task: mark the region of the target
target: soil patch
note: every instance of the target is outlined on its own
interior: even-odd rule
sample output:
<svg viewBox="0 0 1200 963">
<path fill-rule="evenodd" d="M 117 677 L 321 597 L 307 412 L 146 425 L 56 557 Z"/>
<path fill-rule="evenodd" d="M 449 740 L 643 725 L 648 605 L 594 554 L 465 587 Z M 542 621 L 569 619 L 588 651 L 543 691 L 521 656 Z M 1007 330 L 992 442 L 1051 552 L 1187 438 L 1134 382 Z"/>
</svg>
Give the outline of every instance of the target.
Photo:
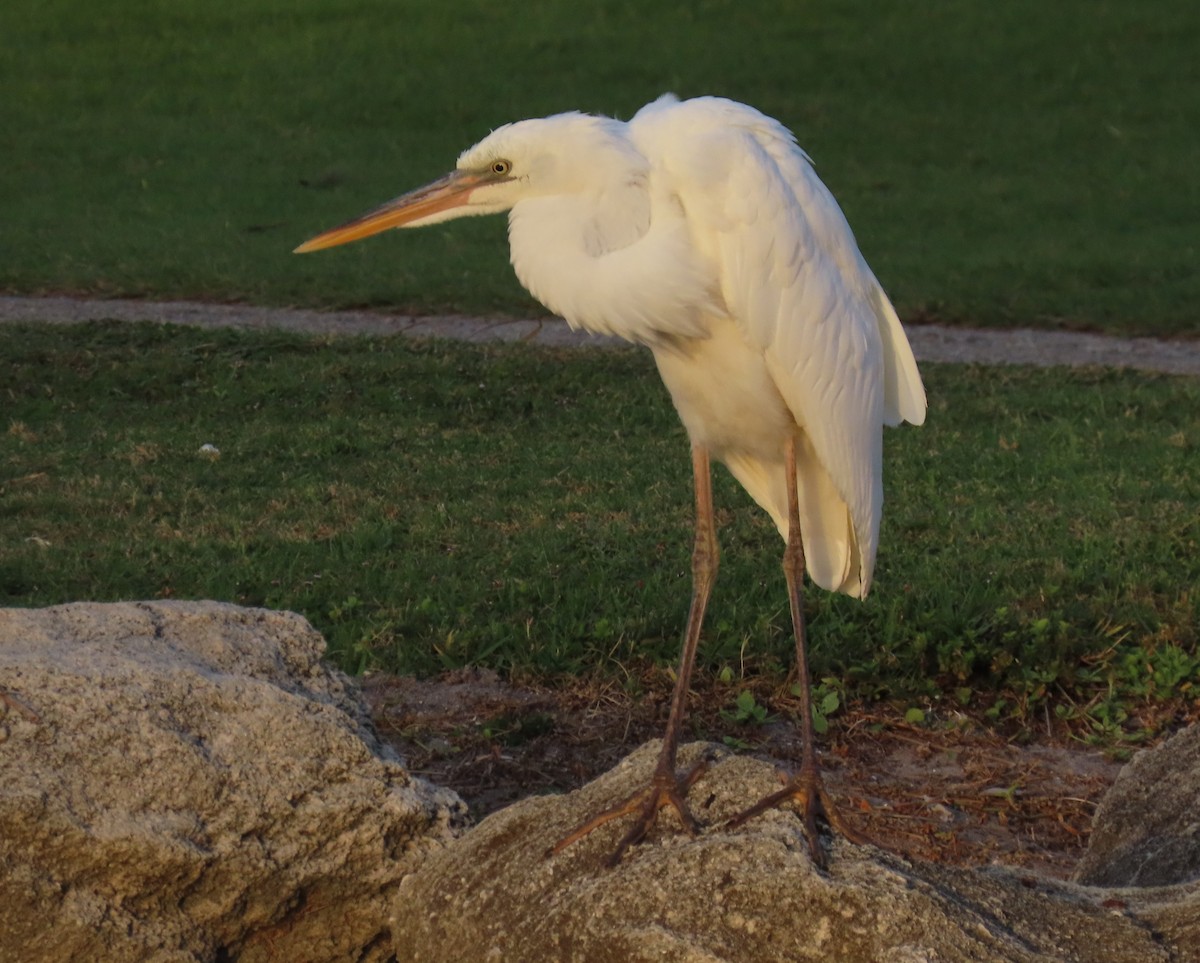
<svg viewBox="0 0 1200 963">
<path fill-rule="evenodd" d="M 960 865 L 1008 864 L 1065 879 L 1086 848 L 1095 807 L 1114 780 L 1121 764 L 1059 733 L 1019 745 L 965 716 L 919 727 L 906 723 L 898 710 L 852 708 L 838 715 L 819 742 L 828 787 L 859 828 L 890 848 L 918 858 Z M 635 699 L 616 684 L 572 683 L 561 689 L 510 684 L 488 670 L 462 670 L 431 681 L 372 675 L 362 684 L 379 732 L 402 754 L 413 773 L 457 791 L 468 803 L 475 820 L 529 795 L 571 791 L 606 771 L 643 742 L 661 736 L 670 692 L 670 678 L 649 679 Z M 799 762 L 799 732 L 793 721 L 796 701 L 785 692 L 768 700 L 778 717 L 764 724 L 735 723 L 727 716 L 738 687 L 702 680 L 691 701 L 686 738 L 731 742 L 739 751 L 755 754 L 787 769 Z M 703 779 L 691 791 L 703 797 Z"/>
</svg>

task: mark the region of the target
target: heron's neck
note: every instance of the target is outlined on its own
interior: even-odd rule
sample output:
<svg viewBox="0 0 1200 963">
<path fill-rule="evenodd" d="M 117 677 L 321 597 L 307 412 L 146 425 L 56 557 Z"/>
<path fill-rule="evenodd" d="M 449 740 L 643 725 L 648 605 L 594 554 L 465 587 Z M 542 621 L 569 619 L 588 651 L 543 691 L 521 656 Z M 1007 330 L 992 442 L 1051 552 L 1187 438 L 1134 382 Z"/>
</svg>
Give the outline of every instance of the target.
<svg viewBox="0 0 1200 963">
<path fill-rule="evenodd" d="M 702 337 L 707 334 L 704 313 L 713 311 L 710 276 L 694 250 L 686 222 L 676 204 L 655 202 L 643 185 L 631 184 L 597 195 L 559 195 L 522 200 L 510 211 L 509 230 L 512 263 L 520 281 L 543 305 L 575 326 L 593 333 L 614 335 L 636 342 L 653 344 L 668 336 Z"/>
</svg>

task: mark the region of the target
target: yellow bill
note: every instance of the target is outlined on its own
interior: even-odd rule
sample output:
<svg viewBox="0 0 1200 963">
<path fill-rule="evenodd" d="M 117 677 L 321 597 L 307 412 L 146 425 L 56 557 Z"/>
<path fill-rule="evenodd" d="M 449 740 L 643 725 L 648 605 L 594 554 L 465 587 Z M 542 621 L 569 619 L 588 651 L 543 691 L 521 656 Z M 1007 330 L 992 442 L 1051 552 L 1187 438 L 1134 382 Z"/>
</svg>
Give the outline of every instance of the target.
<svg viewBox="0 0 1200 963">
<path fill-rule="evenodd" d="M 467 203 L 472 190 L 484 180 L 480 175 L 463 171 L 455 171 L 448 175 L 390 201 L 348 222 L 317 235 L 294 249 L 294 253 L 307 253 L 352 242 L 392 228 L 417 225 L 421 221 Z"/>
</svg>

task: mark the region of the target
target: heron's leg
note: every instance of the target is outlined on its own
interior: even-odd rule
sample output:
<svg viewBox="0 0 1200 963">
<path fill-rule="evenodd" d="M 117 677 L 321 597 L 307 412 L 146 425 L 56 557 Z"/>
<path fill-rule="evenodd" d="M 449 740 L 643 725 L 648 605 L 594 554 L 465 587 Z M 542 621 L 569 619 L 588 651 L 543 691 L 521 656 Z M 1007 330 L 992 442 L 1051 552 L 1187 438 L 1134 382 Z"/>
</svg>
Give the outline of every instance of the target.
<svg viewBox="0 0 1200 963">
<path fill-rule="evenodd" d="M 788 537 L 783 559 L 796 644 L 802 751 L 801 767 L 778 792 L 769 795 L 731 820 L 729 826 L 734 828 L 767 810 L 793 799 L 800 803 L 811 854 L 814 862 L 823 868 L 826 862 L 817 831 L 816 818 L 819 812 L 824 815 L 831 827 L 851 841 L 860 844 L 869 844 L 873 841 L 850 826 L 841 815 L 824 786 L 816 756 L 811 699 L 811 683 L 807 657 L 806 625 L 803 607 L 803 584 L 805 561 L 800 527 L 796 473 L 795 438 L 789 440 L 785 456 L 788 496 Z"/>
<path fill-rule="evenodd" d="M 691 677 L 706 607 L 716 578 L 719 554 L 712 503 L 711 474 L 708 451 L 700 446 L 693 446 L 692 453 L 696 507 L 695 536 L 692 559 L 693 590 L 677 677 L 672 697 L 666 731 L 654 773 L 649 786 L 597 815 L 571 832 L 553 847 L 549 853 L 555 854 L 613 819 L 636 812 L 637 818 L 606 863 L 615 867 L 629 847 L 642 841 L 663 807 L 670 806 L 675 810 L 685 830 L 695 836 L 698 827 L 686 804 L 685 797 L 689 788 L 703 773 L 707 763 L 702 761 L 685 774 L 676 773 L 676 758 Z"/>
</svg>

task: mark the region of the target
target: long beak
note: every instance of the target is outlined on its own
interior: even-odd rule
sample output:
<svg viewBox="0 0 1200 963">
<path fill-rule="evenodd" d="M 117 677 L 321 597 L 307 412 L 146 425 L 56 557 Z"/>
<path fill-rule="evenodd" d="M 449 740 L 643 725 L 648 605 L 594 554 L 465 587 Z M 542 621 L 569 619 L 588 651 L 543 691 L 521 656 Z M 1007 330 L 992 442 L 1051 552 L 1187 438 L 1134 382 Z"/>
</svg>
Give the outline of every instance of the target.
<svg viewBox="0 0 1200 963">
<path fill-rule="evenodd" d="M 317 235 L 294 249 L 294 253 L 307 253 L 355 241 L 394 227 L 400 227 L 431 215 L 466 204 L 472 191 L 484 180 L 480 175 L 463 171 L 454 171 L 444 177 L 392 200 L 346 223 Z"/>
</svg>

